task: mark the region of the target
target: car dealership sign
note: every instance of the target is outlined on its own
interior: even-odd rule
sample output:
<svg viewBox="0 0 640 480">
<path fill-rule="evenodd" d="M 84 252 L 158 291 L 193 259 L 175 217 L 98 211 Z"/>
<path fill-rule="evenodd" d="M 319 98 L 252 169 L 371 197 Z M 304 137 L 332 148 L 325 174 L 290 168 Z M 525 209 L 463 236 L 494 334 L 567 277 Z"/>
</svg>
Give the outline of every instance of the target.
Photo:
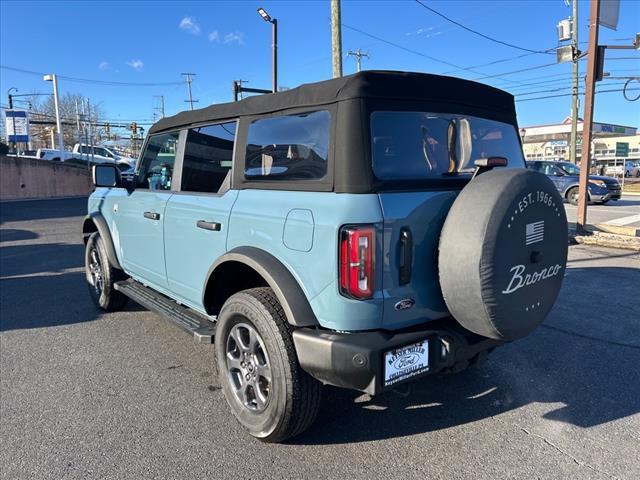
<svg viewBox="0 0 640 480">
<path fill-rule="evenodd" d="M 20 143 L 18 142 L 29 143 L 29 125 L 28 112 L 23 110 L 5 110 L 7 138 L 8 142 Z"/>
</svg>

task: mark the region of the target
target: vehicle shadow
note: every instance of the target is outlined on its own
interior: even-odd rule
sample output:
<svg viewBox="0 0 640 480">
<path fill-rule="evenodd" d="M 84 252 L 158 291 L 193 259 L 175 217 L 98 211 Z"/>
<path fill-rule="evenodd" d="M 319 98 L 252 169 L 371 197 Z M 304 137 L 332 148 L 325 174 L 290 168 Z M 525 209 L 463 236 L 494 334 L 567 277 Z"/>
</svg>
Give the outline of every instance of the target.
<svg viewBox="0 0 640 480">
<path fill-rule="evenodd" d="M 453 375 L 439 375 L 414 382 L 408 396 L 393 391 L 374 397 L 331 387 L 325 388 L 325 396 L 319 417 L 311 429 L 292 440 L 291 444 L 338 444 L 385 439 L 441 430 L 497 416 L 530 404 L 547 404 L 543 418 L 586 428 L 637 414 L 640 410 L 640 320 L 634 290 L 640 282 L 640 268 L 576 268 L 570 270 L 556 306 L 543 326 L 527 338 L 501 347 L 492 354 L 484 366 Z M 599 296 L 596 310 L 595 302 L 587 300 L 594 297 L 593 282 L 604 279 L 618 286 L 616 294 Z"/>
<path fill-rule="evenodd" d="M 95 320 L 101 313 L 91 302 L 87 289 L 84 272 L 71 272 L 69 273 L 8 278 L 0 280 L 0 332 L 11 330 L 51 327 L 85 322 Z"/>
<path fill-rule="evenodd" d="M 29 230 L 15 229 L 0 229 L 0 242 L 9 242 L 27 240 L 31 240 L 39 238 L 39 235 L 35 232 Z"/>
<path fill-rule="evenodd" d="M 82 244 L 41 243 L 24 245 L 4 246 L 0 249 L 0 278 L 12 277 L 44 272 L 53 273 L 84 266 L 84 248 Z"/>
<path fill-rule="evenodd" d="M 48 220 L 60 218 L 74 217 L 78 217 L 82 218 L 87 212 L 87 197 L 79 197 L 77 198 L 51 199 L 20 201 L 0 202 L 0 224 L 16 221 L 28 221 L 44 219 Z"/>
</svg>

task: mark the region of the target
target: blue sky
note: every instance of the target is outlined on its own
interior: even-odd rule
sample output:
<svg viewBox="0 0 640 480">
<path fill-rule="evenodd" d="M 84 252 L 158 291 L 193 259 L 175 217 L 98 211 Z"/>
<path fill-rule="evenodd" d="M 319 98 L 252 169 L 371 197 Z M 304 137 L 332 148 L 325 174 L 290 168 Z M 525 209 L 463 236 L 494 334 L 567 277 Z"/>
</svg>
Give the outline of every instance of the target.
<svg viewBox="0 0 640 480">
<path fill-rule="evenodd" d="M 269 89 L 271 82 L 271 28 L 255 12 L 260 5 L 279 21 L 279 85 L 286 87 L 331 78 L 330 0 L 309 1 L 163 2 L 154 1 L 123 2 L 57 2 L 0 1 L 0 57 L 3 67 L 111 82 L 146 83 L 181 82 L 180 72 L 196 72 L 193 93 L 199 107 L 231 100 L 231 80 L 242 78 L 252 87 Z M 474 79 L 517 93 L 519 121 L 522 126 L 559 122 L 570 113 L 570 96 L 530 101 L 520 100 L 567 93 L 571 90 L 546 91 L 569 86 L 570 64 L 556 65 L 513 74 L 506 73 L 555 62 L 555 55 L 533 54 L 513 60 L 526 52 L 485 40 L 433 14 L 414 1 L 342 1 L 343 50 L 363 48 L 371 57 L 362 61 L 365 69 L 386 69 L 442 73 Z M 561 0 L 513 1 L 423 1 L 428 5 L 475 30 L 528 49 L 543 50 L 557 46 L 556 22 L 569 16 L 572 10 Z M 151 122 L 157 95 L 164 95 L 167 115 L 188 108 L 186 84 L 143 86 L 104 85 L 60 79 L 60 92 L 80 93 L 102 104 L 108 120 Z M 640 102 L 627 102 L 620 92 L 597 95 L 595 120 L 640 127 Z M 621 20 L 617 31 L 600 28 L 601 44 L 629 44 L 640 24 L 640 0 L 621 0 Z M 16 86 L 21 93 L 50 92 L 50 86 L 37 75 L 2 68 L 0 75 L 1 104 L 6 106 L 6 90 Z M 608 51 L 605 69 L 615 76 L 640 75 L 640 53 L 633 50 Z M 589 2 L 580 0 L 580 40 L 587 41 Z M 623 80 L 611 79 L 601 83 L 600 89 L 619 89 Z M 344 58 L 344 73 L 355 72 L 355 59 Z M 511 60 L 486 66 L 477 66 L 503 59 Z M 445 64 L 466 68 L 475 67 L 472 72 Z M 633 57 L 628 60 L 612 60 L 616 57 Z M 587 65 L 581 62 L 582 75 Z"/>
</svg>

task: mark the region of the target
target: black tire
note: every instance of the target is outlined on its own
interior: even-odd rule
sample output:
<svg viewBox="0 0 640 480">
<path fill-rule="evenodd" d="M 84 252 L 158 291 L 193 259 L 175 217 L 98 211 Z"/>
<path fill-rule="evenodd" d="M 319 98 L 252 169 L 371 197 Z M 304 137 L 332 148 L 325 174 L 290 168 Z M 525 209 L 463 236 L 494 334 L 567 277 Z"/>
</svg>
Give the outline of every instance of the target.
<svg viewBox="0 0 640 480">
<path fill-rule="evenodd" d="M 566 197 L 570 204 L 573 205 L 577 205 L 579 200 L 579 193 L 578 195 L 579 190 L 578 187 L 572 187 L 567 193 Z"/>
<path fill-rule="evenodd" d="M 320 383 L 303 371 L 298 363 L 291 333 L 292 329 L 272 289 L 268 288 L 254 288 L 237 293 L 226 301 L 218 317 L 215 340 L 215 352 L 218 375 L 225 397 L 235 417 L 253 436 L 265 442 L 280 442 L 304 432 L 314 421 L 320 406 L 322 390 Z M 250 349 L 240 344 L 251 345 L 251 327 L 257 335 L 253 337 L 256 348 Z M 243 336 L 239 343 L 234 339 Z M 264 374 L 271 377 L 270 383 Z"/>
<path fill-rule="evenodd" d="M 605 205 L 610 201 L 608 200 L 603 200 L 605 201 L 601 201 L 600 203 L 601 205 Z"/>
<path fill-rule="evenodd" d="M 85 273 L 89 292 L 95 304 L 104 311 L 114 311 L 124 308 L 129 298 L 114 289 L 114 283 L 118 281 L 126 279 L 127 275 L 121 270 L 115 268 L 110 265 L 104 245 L 103 241 L 98 232 L 94 232 L 88 239 L 85 250 Z"/>
</svg>

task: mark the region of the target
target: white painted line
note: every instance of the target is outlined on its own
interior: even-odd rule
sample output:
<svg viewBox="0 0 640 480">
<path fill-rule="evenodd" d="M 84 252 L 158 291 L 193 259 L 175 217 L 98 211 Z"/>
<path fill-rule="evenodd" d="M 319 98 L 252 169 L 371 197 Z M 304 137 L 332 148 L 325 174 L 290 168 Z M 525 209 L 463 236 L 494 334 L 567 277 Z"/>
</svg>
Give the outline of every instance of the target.
<svg viewBox="0 0 640 480">
<path fill-rule="evenodd" d="M 637 222 L 640 222 L 640 214 L 636 215 L 633 215 L 606 221 L 605 223 L 609 225 L 622 226 Z"/>
</svg>

